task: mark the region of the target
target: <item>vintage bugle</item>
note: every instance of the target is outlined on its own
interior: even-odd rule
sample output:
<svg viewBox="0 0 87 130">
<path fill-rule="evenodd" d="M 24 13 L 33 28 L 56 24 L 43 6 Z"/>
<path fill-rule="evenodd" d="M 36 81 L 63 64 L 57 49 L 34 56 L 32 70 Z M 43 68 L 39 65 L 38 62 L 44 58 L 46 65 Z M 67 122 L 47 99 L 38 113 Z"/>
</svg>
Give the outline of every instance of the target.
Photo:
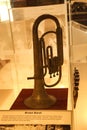
<svg viewBox="0 0 87 130">
<path fill-rule="evenodd" d="M 48 95 L 44 86 L 51 87 L 52 87 L 58 84 L 61 79 L 62 74 L 62 70 L 61 67 L 63 64 L 63 44 L 62 29 L 58 20 L 55 16 L 48 14 L 44 14 L 40 16 L 35 20 L 33 27 L 33 42 L 34 64 L 34 77 L 29 77 L 26 79 L 34 79 L 34 87 L 32 95 L 28 97 L 28 98 L 24 100 L 24 104 L 29 108 L 41 109 L 42 108 L 48 108 L 55 104 L 56 100 L 56 98 L 54 96 L 50 95 Z M 48 31 L 42 34 L 40 38 L 39 36 L 38 31 L 39 24 L 44 20 L 47 20 L 45 19 L 51 19 L 54 23 L 56 27 L 55 31 Z M 51 33 L 54 34 L 56 37 L 56 48 L 57 54 L 55 57 L 53 54 L 53 49 L 51 45 L 45 45 L 45 41 L 44 40 L 45 36 L 46 36 Z M 58 80 L 54 83 L 51 85 L 46 84 L 46 83 L 44 78 L 48 71 L 49 75 L 50 73 L 50 78 L 55 77 L 56 75 L 58 76 Z"/>
</svg>

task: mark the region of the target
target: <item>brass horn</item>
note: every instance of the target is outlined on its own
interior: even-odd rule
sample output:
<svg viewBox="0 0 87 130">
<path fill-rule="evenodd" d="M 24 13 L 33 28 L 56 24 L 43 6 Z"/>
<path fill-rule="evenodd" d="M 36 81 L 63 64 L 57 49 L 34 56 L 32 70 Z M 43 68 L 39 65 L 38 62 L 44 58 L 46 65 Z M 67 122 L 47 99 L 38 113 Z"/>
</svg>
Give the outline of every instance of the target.
<svg viewBox="0 0 87 130">
<path fill-rule="evenodd" d="M 40 16 L 35 20 L 33 27 L 33 41 L 34 59 L 34 77 L 29 77 L 26 79 L 34 79 L 34 87 L 33 92 L 31 96 L 24 100 L 24 104 L 29 108 L 35 108 L 39 109 L 44 108 L 48 108 L 54 104 L 55 104 L 56 100 L 56 98 L 54 96 L 50 95 L 48 95 L 44 86 L 51 87 L 52 87 L 58 84 L 61 79 L 62 74 L 61 69 L 61 67 L 63 63 L 63 49 L 62 32 L 62 28 L 61 28 L 58 20 L 55 16 L 48 14 L 44 14 Z M 38 31 L 38 27 L 41 21 L 48 19 L 49 19 L 53 20 L 56 25 L 56 27 L 55 31 L 49 31 L 45 32 L 39 39 Z M 57 42 L 56 44 L 57 56 L 53 56 L 53 50 L 52 46 L 48 45 L 47 48 L 45 44 L 44 38 L 48 33 L 52 33 L 55 34 Z M 58 80 L 54 83 L 51 85 L 46 84 L 44 78 L 49 70 L 50 78 L 57 75 L 58 76 Z"/>
</svg>

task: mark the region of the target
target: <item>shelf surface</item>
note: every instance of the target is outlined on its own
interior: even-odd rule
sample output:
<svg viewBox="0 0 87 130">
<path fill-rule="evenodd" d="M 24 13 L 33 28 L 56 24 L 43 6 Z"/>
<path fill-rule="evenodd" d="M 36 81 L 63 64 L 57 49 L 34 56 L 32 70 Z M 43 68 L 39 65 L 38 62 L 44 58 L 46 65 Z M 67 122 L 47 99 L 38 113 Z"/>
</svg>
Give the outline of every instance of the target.
<svg viewBox="0 0 87 130">
<path fill-rule="evenodd" d="M 51 109 L 55 110 L 57 109 L 58 110 L 67 110 L 67 105 L 68 93 L 68 89 L 66 88 L 62 88 L 58 89 L 46 89 L 47 93 L 50 94 L 51 94 L 56 97 L 57 100 L 54 106 L 53 106 L 48 109 L 53 110 Z M 10 109 L 12 110 L 17 109 L 15 110 L 20 109 L 29 109 L 31 108 L 27 108 L 24 104 L 24 101 L 28 96 L 32 94 L 32 90 L 34 89 L 23 89 L 19 94 L 17 98 L 13 104 Z"/>
</svg>

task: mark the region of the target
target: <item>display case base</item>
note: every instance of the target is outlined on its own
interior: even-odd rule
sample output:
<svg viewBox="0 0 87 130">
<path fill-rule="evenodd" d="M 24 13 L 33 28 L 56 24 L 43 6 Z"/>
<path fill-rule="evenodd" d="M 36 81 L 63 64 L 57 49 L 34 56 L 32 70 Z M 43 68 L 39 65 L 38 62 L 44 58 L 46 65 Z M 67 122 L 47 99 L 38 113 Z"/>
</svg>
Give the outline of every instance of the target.
<svg viewBox="0 0 87 130">
<path fill-rule="evenodd" d="M 61 88 L 57 89 L 46 89 L 47 93 L 56 97 L 56 99 L 57 99 L 55 104 L 49 108 L 45 108 L 47 109 L 54 110 L 67 110 L 68 95 L 68 88 Z M 28 96 L 29 98 L 29 94 L 31 96 L 33 89 L 23 89 L 19 94 L 17 98 L 14 102 L 10 109 L 13 110 L 17 110 L 21 109 L 19 110 L 23 109 L 21 110 L 26 109 L 30 109 L 32 108 L 28 108 L 24 103 L 24 101 Z"/>
</svg>

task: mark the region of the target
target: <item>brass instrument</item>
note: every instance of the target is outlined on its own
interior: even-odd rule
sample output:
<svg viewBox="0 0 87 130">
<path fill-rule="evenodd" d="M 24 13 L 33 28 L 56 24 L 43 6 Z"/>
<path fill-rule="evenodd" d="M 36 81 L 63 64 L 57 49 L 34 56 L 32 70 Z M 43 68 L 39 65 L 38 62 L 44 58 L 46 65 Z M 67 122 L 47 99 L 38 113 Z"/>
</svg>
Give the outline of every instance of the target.
<svg viewBox="0 0 87 130">
<path fill-rule="evenodd" d="M 78 97 L 79 86 L 80 76 L 79 71 L 75 66 L 74 71 L 74 83 L 73 94 L 74 104 L 74 108 L 76 108 L 77 101 Z"/>
<path fill-rule="evenodd" d="M 62 34 L 62 30 L 59 23 L 58 19 L 52 15 L 46 14 L 42 14 L 44 15 L 39 16 L 36 20 L 33 26 L 33 41 L 34 59 L 34 77 L 29 77 L 26 79 L 34 79 L 34 87 L 32 95 L 26 99 L 25 98 L 24 104 L 29 108 L 35 108 L 39 109 L 44 108 L 48 108 L 54 104 L 55 104 L 56 100 L 56 98 L 54 96 L 50 95 L 48 95 L 44 87 L 44 86 L 51 87 L 52 87 L 58 84 L 61 79 L 62 74 L 61 70 L 61 66 L 63 63 L 63 47 Z M 49 31 L 45 32 L 39 39 L 38 30 L 38 29 L 40 22 L 47 19 L 52 19 L 56 26 L 56 30 L 54 31 Z M 48 33 L 53 33 L 56 37 L 57 41 L 56 46 L 57 56 L 53 56 L 53 50 L 52 46 L 48 45 L 47 48 L 45 44 L 44 38 Z M 51 79 L 53 75 L 55 78 L 56 74 L 58 76 L 58 80 L 54 83 L 51 85 L 46 84 L 44 78 L 48 71 L 49 71 L 50 77 Z"/>
</svg>

